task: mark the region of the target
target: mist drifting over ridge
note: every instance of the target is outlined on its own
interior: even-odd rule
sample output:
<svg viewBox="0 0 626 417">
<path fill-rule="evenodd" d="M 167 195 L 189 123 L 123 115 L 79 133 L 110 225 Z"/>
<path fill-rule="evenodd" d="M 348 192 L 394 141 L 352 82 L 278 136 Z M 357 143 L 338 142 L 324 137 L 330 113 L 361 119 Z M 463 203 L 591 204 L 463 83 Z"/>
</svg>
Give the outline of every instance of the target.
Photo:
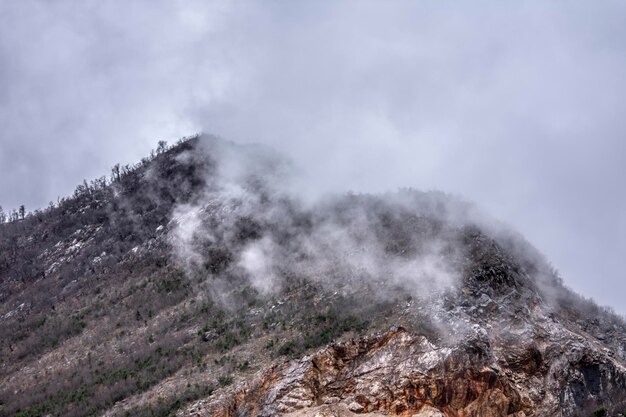
<svg viewBox="0 0 626 417">
<path fill-rule="evenodd" d="M 240 301 L 232 294 L 243 286 L 250 285 L 263 297 L 277 296 L 296 281 L 308 281 L 328 291 L 351 297 L 362 295 L 385 303 L 399 298 L 416 299 L 431 311 L 431 318 L 447 293 L 455 293 L 463 284 L 462 276 L 469 274 L 468 236 L 485 233 L 509 251 L 520 264 L 525 280 L 529 280 L 545 300 L 547 308 L 558 308 L 559 298 L 568 293 L 563 287 L 556 272 L 541 254 L 510 228 L 483 213 L 472 204 L 440 192 L 423 192 L 407 189 L 379 194 L 333 193 L 314 196 L 292 185 L 302 183 L 294 177 L 296 169 L 285 157 L 263 146 L 239 145 L 208 135 L 200 135 L 196 147 L 177 156 L 179 163 L 193 163 L 205 167 L 205 187 L 196 199 L 174 207 L 169 227 L 169 239 L 173 253 L 185 270 L 189 279 L 200 283 L 216 302 L 228 309 L 240 308 Z"/>
<path fill-rule="evenodd" d="M 386 248 L 380 234 L 386 232 L 375 224 L 381 221 L 398 222 L 396 228 L 402 228 L 400 216 L 405 217 L 419 200 L 408 191 L 404 194 L 388 194 L 386 199 L 365 195 L 325 195 L 315 199 L 288 186 L 290 171 L 285 160 L 261 147 L 241 147 L 213 138 L 199 138 L 212 162 L 206 191 L 195 203 L 177 206 L 173 211 L 172 247 L 191 275 L 196 267 L 204 272 L 199 263 L 211 262 L 211 247 L 228 247 L 232 252 L 222 255 L 235 267 L 215 272 L 228 276 L 224 281 L 232 280 L 234 288 L 240 284 L 232 275 L 243 274 L 261 294 L 279 293 L 285 276 L 298 276 L 318 282 L 330 288 L 350 293 L 369 287 L 383 298 L 384 288 L 402 287 L 410 295 L 418 286 L 425 295 L 453 286 L 459 272 L 449 264 L 456 248 L 442 240 L 447 231 L 431 231 L 430 239 L 418 242 L 408 232 L 404 232 L 405 248 Z M 446 217 L 448 201 L 443 197 L 438 208 L 442 221 Z M 414 212 L 428 208 L 426 202 Z M 414 191 L 415 196 L 428 197 Z"/>
</svg>

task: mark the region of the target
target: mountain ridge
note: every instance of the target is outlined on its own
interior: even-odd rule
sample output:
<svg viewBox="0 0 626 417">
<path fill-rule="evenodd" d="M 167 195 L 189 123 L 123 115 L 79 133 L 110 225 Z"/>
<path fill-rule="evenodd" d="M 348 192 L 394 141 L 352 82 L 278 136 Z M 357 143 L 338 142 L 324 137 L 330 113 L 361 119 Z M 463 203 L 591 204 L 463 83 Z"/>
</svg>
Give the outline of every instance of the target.
<svg viewBox="0 0 626 417">
<path fill-rule="evenodd" d="M 273 153 L 258 147 L 241 146 L 199 135 L 157 152 L 134 167 L 114 167 L 111 181 L 84 183 L 73 196 L 54 207 L 0 227 L 0 328 L 2 332 L 0 380 L 1 415 L 32 416 L 55 415 L 269 415 L 306 413 L 322 415 L 439 413 L 446 416 L 511 415 L 587 415 L 603 406 L 613 415 L 626 410 L 626 328 L 622 319 L 569 291 L 546 260 L 522 238 L 476 212 L 473 206 L 442 194 L 407 190 L 383 195 L 349 194 L 312 202 L 303 201 L 281 182 L 290 166 Z M 397 340 L 398 344 L 388 348 L 391 368 L 407 371 L 399 379 L 383 371 L 377 378 L 391 397 L 357 390 L 376 381 L 359 380 L 358 372 L 342 376 L 351 388 L 336 386 L 341 369 L 329 365 L 312 380 L 306 372 L 322 357 L 344 361 L 341 352 L 372 340 Z M 463 360 L 452 360 L 458 377 L 446 380 L 445 365 L 429 376 L 436 389 L 415 373 L 426 362 L 414 361 L 402 351 L 417 340 L 444 349 L 472 352 Z M 283 381 L 284 395 L 256 395 L 254 384 L 266 385 Z M 379 348 L 362 350 L 348 361 L 355 366 L 375 354 Z M 483 366 L 501 373 L 496 392 L 492 373 L 483 374 Z M 287 378 L 291 366 L 304 371 L 302 379 Z M 320 387 L 332 388 L 337 395 L 329 396 Z M 318 385 L 304 393 L 294 388 Z M 472 391 L 474 385 L 486 384 L 487 389 Z"/>
</svg>

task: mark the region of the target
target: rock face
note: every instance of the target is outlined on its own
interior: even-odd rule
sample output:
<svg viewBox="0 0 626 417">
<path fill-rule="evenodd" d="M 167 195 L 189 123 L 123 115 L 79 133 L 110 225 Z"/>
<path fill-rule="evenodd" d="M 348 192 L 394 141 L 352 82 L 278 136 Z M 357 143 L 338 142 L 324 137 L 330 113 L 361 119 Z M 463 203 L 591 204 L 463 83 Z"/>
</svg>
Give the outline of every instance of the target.
<svg viewBox="0 0 626 417">
<path fill-rule="evenodd" d="M 332 345 L 310 356 L 280 365 L 260 374 L 252 381 L 226 395 L 210 407 L 209 415 L 216 417 L 251 416 L 266 417 L 280 415 L 295 417 L 353 416 L 358 414 L 433 417 L 571 416 L 584 409 L 584 402 L 603 391 L 607 391 L 623 399 L 626 391 L 626 369 L 607 355 L 599 354 L 588 344 L 561 334 L 539 345 L 526 343 L 523 337 L 507 347 L 494 347 L 478 333 L 456 345 L 443 347 L 435 345 L 422 336 L 413 335 L 403 328 L 398 328 L 381 335 Z"/>
<path fill-rule="evenodd" d="M 214 399 L 196 414 L 220 417 L 249 416 L 267 417 L 279 415 L 307 417 L 371 415 L 470 417 L 588 416 L 601 405 L 616 412 L 626 411 L 626 370 L 624 352 L 624 334 L 617 322 L 612 325 L 605 324 L 602 331 L 595 327 L 595 337 L 563 310 L 556 313 L 533 281 L 523 273 L 514 272 L 505 261 L 500 272 L 474 273 L 466 276 L 457 292 L 443 296 L 442 308 L 435 313 L 439 318 L 438 337 L 397 326 L 388 331 L 331 345 L 309 356 L 278 364 L 254 378 Z M 410 316 L 420 307 L 408 305 L 398 321 Z"/>
</svg>

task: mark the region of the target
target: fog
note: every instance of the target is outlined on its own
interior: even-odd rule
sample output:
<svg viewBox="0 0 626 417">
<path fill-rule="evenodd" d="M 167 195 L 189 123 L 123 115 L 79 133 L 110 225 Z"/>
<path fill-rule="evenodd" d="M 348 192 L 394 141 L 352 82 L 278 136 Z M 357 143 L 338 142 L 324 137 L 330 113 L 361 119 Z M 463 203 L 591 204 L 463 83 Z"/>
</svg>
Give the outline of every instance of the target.
<svg viewBox="0 0 626 417">
<path fill-rule="evenodd" d="M 452 294 L 462 283 L 462 274 L 468 255 L 463 243 L 467 227 L 478 224 L 489 230 L 498 230 L 497 222 L 478 216 L 471 205 L 439 192 L 426 193 L 407 189 L 392 193 L 377 194 L 329 193 L 316 197 L 301 190 L 298 170 L 282 156 L 261 146 L 241 146 L 206 135 L 198 137 L 196 147 L 179 155 L 181 164 L 194 163 L 204 168 L 204 189 L 189 202 L 176 205 L 168 228 L 168 239 L 176 261 L 184 270 L 191 284 L 199 286 L 199 294 L 208 294 L 225 309 L 234 311 L 250 302 L 241 298 L 242 288 L 251 288 L 262 297 L 281 297 L 289 293 L 288 289 L 312 287 L 331 298 L 337 296 L 382 303 L 415 300 L 434 317 L 440 307 L 445 294 Z M 520 260 L 529 257 L 520 249 Z"/>
<path fill-rule="evenodd" d="M 106 174 L 114 163 L 140 160 L 161 139 L 171 140 L 202 130 L 241 143 L 260 142 L 290 156 L 301 173 L 298 188 L 309 197 L 329 191 L 379 192 L 404 187 L 441 190 L 464 196 L 522 233 L 551 260 L 571 287 L 625 314 L 620 295 L 626 290 L 619 258 L 626 252 L 626 196 L 622 182 L 626 175 L 626 122 L 621 115 L 626 107 L 626 4 L 617 1 L 552 3 L 544 2 L 408 2 L 170 2 L 21 1 L 0 3 L 0 204 L 6 209 L 23 204 L 32 210 L 71 192 L 80 181 Z"/>
</svg>

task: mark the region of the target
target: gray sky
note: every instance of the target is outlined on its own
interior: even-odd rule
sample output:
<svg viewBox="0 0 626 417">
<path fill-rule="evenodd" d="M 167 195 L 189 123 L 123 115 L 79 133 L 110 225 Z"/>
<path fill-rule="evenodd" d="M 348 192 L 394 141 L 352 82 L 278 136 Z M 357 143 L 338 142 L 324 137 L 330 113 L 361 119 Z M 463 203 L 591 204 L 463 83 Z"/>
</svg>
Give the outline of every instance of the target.
<svg viewBox="0 0 626 417">
<path fill-rule="evenodd" d="M 31 210 L 72 192 L 78 182 L 106 174 L 115 162 L 131 163 L 146 155 L 159 139 L 173 140 L 200 130 L 237 141 L 267 143 L 292 156 L 305 169 L 310 193 L 328 190 L 381 191 L 406 186 L 459 193 L 519 230 L 555 264 L 571 287 L 625 314 L 626 277 L 621 263 L 626 251 L 626 61 L 626 2 L 620 1 L 481 1 L 271 2 L 141 1 L 0 1 L 0 203 L 5 209 L 24 204 Z"/>
</svg>

